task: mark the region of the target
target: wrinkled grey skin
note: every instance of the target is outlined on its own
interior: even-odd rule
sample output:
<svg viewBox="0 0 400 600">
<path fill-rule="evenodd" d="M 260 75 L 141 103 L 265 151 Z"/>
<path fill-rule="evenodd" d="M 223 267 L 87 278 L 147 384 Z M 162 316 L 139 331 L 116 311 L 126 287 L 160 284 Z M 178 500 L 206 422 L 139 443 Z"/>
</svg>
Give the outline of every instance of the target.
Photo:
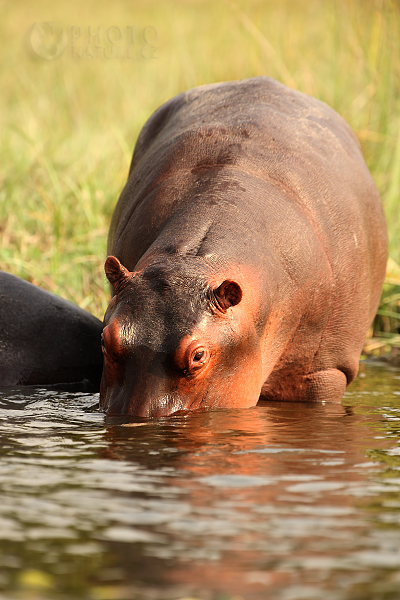
<svg viewBox="0 0 400 600">
<path fill-rule="evenodd" d="M 388 255 L 386 227 L 380 197 L 363 158 L 358 141 L 345 121 L 325 104 L 268 78 L 259 77 L 242 81 L 203 86 L 178 95 L 159 108 L 146 123 L 136 144 L 128 180 L 114 211 L 107 250 L 121 262 L 109 258 L 105 271 L 116 292 L 105 317 L 105 348 L 106 364 L 101 387 L 101 407 L 108 413 L 147 416 L 169 415 L 175 411 L 226 406 L 252 406 L 261 398 L 279 400 L 339 400 L 356 375 L 363 340 L 377 309 Z M 198 338 L 211 357 L 207 363 L 207 376 L 202 379 L 200 367 L 190 380 L 181 364 L 182 344 Z M 216 290 L 226 280 L 240 288 L 241 300 L 222 311 L 213 309 Z M 180 275 L 174 280 L 170 270 Z"/>
<path fill-rule="evenodd" d="M 72 303 L 8 273 L 0 272 L 0 386 L 33 385 L 80 382 L 86 380 L 94 386 L 99 386 L 103 363 L 100 341 L 102 323 L 96 318 Z"/>
</svg>

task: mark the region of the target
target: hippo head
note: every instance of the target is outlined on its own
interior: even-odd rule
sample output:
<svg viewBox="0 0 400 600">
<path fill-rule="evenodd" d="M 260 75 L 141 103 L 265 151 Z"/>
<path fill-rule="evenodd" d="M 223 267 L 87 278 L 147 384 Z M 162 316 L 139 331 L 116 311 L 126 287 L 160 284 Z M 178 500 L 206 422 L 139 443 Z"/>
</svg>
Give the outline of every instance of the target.
<svg viewBox="0 0 400 600">
<path fill-rule="evenodd" d="M 204 259 L 194 258 L 178 261 L 154 262 L 138 272 L 129 272 L 115 257 L 109 256 L 105 264 L 105 271 L 115 293 L 105 314 L 102 341 L 104 364 L 100 395 L 100 408 L 110 415 L 128 415 L 144 417 L 157 417 L 170 415 L 177 412 L 224 407 L 248 407 L 257 404 L 262 384 L 261 343 L 253 294 L 247 289 L 243 274 L 239 272 L 234 279 L 204 265 Z"/>
</svg>

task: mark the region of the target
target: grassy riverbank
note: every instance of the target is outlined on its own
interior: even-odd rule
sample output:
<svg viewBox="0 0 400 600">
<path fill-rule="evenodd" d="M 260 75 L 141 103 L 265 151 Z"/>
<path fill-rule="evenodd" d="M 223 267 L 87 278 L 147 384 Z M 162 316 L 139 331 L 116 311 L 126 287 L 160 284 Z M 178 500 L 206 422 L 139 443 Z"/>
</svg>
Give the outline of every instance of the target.
<svg viewBox="0 0 400 600">
<path fill-rule="evenodd" d="M 365 156 L 384 202 L 389 225 L 391 265 L 377 327 L 387 336 L 392 335 L 400 321 L 393 316 L 399 311 L 400 293 L 400 123 L 400 33 L 398 4 L 389 0 L 311 0 L 305 3 L 294 0 L 266 0 L 217 2 L 191 0 L 134 2 L 95 0 L 53 4 L 45 0 L 28 3 L 18 0 L 12 3 L 2 2 L 0 74 L 1 177 L 0 198 L 0 267 L 70 299 L 101 317 L 109 299 L 103 271 L 108 224 L 116 201 L 127 175 L 132 149 L 140 128 L 152 111 L 164 101 L 184 89 L 204 83 L 266 74 L 329 103 L 349 122 L 361 142 Z M 59 29 L 47 29 L 43 22 L 57 22 Z"/>
</svg>

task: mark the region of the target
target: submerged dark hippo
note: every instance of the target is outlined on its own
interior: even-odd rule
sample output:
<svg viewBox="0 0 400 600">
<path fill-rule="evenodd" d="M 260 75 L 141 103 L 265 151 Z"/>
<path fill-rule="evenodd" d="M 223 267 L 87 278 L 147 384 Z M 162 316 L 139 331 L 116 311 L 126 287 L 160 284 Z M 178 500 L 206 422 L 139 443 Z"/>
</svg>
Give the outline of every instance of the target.
<svg viewBox="0 0 400 600">
<path fill-rule="evenodd" d="M 365 334 L 376 312 L 385 272 L 387 252 L 387 236 L 381 201 L 354 134 L 340 116 L 323 103 L 265 77 L 205 86 L 182 93 L 159 108 L 145 125 L 136 144 L 128 181 L 117 204 L 111 225 L 105 270 L 115 294 L 105 315 L 103 337 L 104 367 L 99 404 L 106 413 L 156 417 L 180 411 L 221 407 L 251 407 L 262 399 L 301 401 L 339 401 L 349 383 L 355 378 Z"/>
<path fill-rule="evenodd" d="M 102 328 L 101 322 L 93 316 L 72 303 L 5 272 L 0 272 L 0 386 L 33 385 L 77 382 L 87 380 L 94 385 L 99 385 L 102 371 L 102 357 L 100 339 Z"/>
</svg>

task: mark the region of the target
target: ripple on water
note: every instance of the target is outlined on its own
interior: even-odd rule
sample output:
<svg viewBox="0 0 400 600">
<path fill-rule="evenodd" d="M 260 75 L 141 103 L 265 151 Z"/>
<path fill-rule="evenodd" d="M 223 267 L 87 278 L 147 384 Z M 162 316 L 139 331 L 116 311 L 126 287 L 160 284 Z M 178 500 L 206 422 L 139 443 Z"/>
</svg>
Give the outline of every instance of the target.
<svg viewBox="0 0 400 600">
<path fill-rule="evenodd" d="M 1 447 L 0 476 L 0 594 L 9 599 L 132 598 L 177 600 L 186 597 L 208 600 L 223 598 L 294 600 L 317 598 L 332 600 L 392 600 L 400 596 L 400 374 L 396 371 L 366 365 L 340 405 L 306 405 L 271 403 L 247 410 L 220 411 L 151 421 L 108 420 L 95 410 L 99 396 L 87 393 L 33 389 L 0 390 L 0 425 Z"/>
</svg>

